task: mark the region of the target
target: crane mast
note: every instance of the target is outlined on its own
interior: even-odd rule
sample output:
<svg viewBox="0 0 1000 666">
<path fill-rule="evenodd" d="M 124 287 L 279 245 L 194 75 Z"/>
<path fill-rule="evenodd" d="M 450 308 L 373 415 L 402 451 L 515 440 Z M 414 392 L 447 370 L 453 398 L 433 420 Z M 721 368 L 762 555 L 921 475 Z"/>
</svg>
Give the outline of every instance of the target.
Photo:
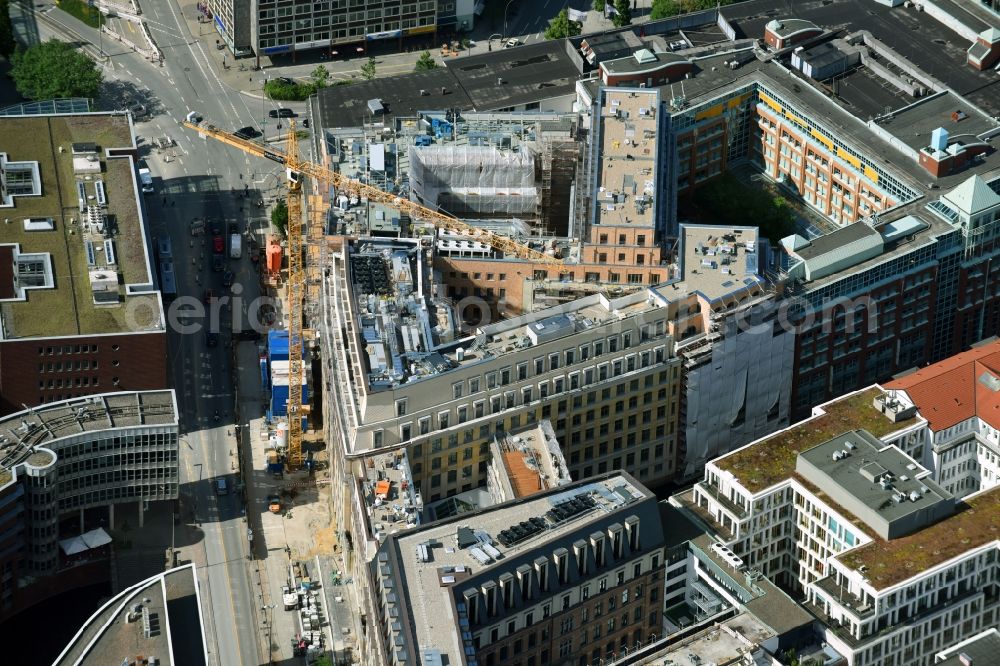
<svg viewBox="0 0 1000 666">
<path fill-rule="evenodd" d="M 287 298 L 289 314 L 289 382 L 288 417 L 289 424 L 288 443 L 288 464 L 293 470 L 302 466 L 302 429 L 303 407 L 302 402 L 303 354 L 303 292 L 305 280 L 302 225 L 302 209 L 301 202 L 302 192 L 301 177 L 292 166 L 285 166 L 289 193 L 287 199 L 288 221 L 287 226 L 288 260 Z M 297 156 L 298 150 L 294 121 L 290 120 L 286 144 L 288 155 Z"/>
</svg>

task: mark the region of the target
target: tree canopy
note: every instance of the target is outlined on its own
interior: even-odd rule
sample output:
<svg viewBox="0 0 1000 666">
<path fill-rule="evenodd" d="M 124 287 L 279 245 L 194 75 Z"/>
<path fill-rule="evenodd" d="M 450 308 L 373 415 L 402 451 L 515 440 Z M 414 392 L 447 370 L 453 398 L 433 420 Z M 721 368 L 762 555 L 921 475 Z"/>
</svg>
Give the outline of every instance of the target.
<svg viewBox="0 0 1000 666">
<path fill-rule="evenodd" d="M 549 25 L 546 29 L 544 34 L 547 39 L 559 39 L 579 35 L 582 31 L 582 25 L 578 22 L 570 20 L 568 16 L 568 10 L 564 7 L 554 18 L 549 21 Z"/>
<path fill-rule="evenodd" d="M 731 4 L 736 0 L 652 0 L 650 20 L 656 20 L 673 16 Z"/>
<path fill-rule="evenodd" d="M 286 236 L 286 231 L 288 219 L 288 210 L 287 205 L 284 199 L 280 199 L 273 207 L 271 213 L 271 222 L 279 231 L 282 236 Z"/>
<path fill-rule="evenodd" d="M 330 73 L 328 69 L 323 65 L 319 65 L 311 72 L 310 77 L 314 86 L 317 90 L 321 89 L 329 85 Z"/>
<path fill-rule="evenodd" d="M 19 51 L 14 54 L 11 75 L 19 92 L 28 99 L 37 100 L 71 97 L 96 97 L 104 77 L 92 59 L 69 44 L 54 40 L 30 46 L 26 51 Z"/>
<path fill-rule="evenodd" d="M 376 61 L 374 57 L 369 57 L 369 59 L 361 66 L 360 73 L 363 79 L 368 80 L 373 80 L 376 76 Z"/>
<path fill-rule="evenodd" d="M 414 71 L 427 71 L 436 69 L 438 65 L 431 55 L 429 51 L 423 51 L 417 60 L 414 67 Z"/>
<path fill-rule="evenodd" d="M 615 0 L 614 5 L 615 13 L 612 19 L 613 26 L 620 27 L 630 25 L 632 21 L 631 10 L 631 4 L 630 0 Z"/>
<path fill-rule="evenodd" d="M 718 224 L 738 226 L 742 225 L 757 226 L 762 234 L 774 242 L 795 232 L 795 213 L 784 197 L 771 192 L 750 188 L 731 175 L 724 175 L 700 187 L 694 194 L 694 203 L 701 211 L 704 217 Z"/>
</svg>

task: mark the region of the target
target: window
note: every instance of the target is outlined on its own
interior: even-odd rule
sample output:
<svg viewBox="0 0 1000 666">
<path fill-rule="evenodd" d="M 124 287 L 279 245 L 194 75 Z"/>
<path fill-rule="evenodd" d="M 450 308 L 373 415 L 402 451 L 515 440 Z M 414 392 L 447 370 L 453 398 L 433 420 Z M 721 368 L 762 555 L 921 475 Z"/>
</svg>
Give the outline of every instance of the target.
<svg viewBox="0 0 1000 666">
<path fill-rule="evenodd" d="M 457 382 L 453 384 L 453 398 L 458 399 L 462 397 L 463 391 L 463 382 Z"/>
<path fill-rule="evenodd" d="M 407 404 L 407 399 L 400 399 L 396 401 L 396 417 L 406 416 Z"/>
</svg>

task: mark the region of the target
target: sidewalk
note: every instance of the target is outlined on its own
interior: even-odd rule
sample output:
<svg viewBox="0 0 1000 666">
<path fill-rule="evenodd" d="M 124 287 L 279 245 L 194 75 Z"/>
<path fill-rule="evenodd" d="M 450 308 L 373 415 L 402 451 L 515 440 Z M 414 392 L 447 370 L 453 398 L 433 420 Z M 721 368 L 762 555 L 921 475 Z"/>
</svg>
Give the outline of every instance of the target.
<svg viewBox="0 0 1000 666">
<path fill-rule="evenodd" d="M 178 0 L 182 15 L 192 38 L 200 43 L 215 67 L 216 74 L 228 86 L 245 94 L 260 98 L 262 73 L 254 70 L 256 58 L 252 57 L 235 60 L 230 51 L 216 49 L 218 34 L 211 24 L 197 22 L 197 0 Z M 377 78 L 412 72 L 417 58 L 427 49 L 439 66 L 444 66 L 446 61 L 492 52 L 488 41 L 490 34 L 488 23 L 484 21 L 472 31 L 459 37 L 468 39 L 473 43 L 467 48 L 461 48 L 456 56 L 442 57 L 440 44 L 429 45 L 426 49 L 418 49 L 408 52 L 380 52 L 389 45 L 373 44 Z M 333 80 L 361 80 L 360 69 L 369 59 L 368 54 L 347 56 L 342 53 L 333 59 L 325 57 L 322 48 L 297 54 L 298 62 L 294 64 L 275 64 L 268 56 L 260 56 L 260 69 L 270 78 L 282 76 L 305 81 L 318 65 L 326 66 Z M 613 23 L 591 9 L 583 26 L 583 34 L 613 29 Z M 637 24 L 648 20 L 652 0 L 636 0 L 637 8 L 633 10 L 633 23 Z M 536 34 L 516 36 L 523 41 L 537 41 Z M 492 45 L 492 51 L 503 49 L 498 38 Z"/>
</svg>

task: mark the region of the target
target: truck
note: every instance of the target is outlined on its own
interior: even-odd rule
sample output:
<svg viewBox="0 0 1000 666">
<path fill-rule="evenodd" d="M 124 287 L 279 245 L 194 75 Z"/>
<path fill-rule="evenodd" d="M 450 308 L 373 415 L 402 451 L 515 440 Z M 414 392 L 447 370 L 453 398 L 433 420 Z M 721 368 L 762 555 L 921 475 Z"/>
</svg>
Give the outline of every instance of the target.
<svg viewBox="0 0 1000 666">
<path fill-rule="evenodd" d="M 139 178 L 142 191 L 145 194 L 149 194 L 154 192 L 152 177 L 149 168 L 139 168 Z"/>
<path fill-rule="evenodd" d="M 242 249 L 242 237 L 238 234 L 231 234 L 230 239 L 230 259 L 238 259 L 241 257 Z"/>
</svg>

